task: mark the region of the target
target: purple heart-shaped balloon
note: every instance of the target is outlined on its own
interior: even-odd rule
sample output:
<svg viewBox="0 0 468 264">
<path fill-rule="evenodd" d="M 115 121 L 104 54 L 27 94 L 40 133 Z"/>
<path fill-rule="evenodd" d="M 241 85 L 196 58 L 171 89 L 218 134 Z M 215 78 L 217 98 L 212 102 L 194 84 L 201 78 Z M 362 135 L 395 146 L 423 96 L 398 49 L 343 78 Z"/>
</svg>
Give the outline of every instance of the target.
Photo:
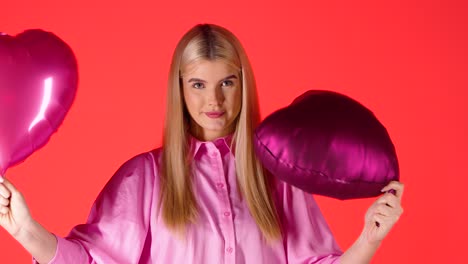
<svg viewBox="0 0 468 264">
<path fill-rule="evenodd" d="M 59 127 L 72 104 L 76 93 L 78 77 L 76 59 L 70 47 L 54 34 L 37 29 L 24 31 L 16 36 L 10 36 L 0 32 L 0 176 L 4 174 L 8 168 L 22 161 L 38 149 L 46 144 L 50 137 Z"/>
<path fill-rule="evenodd" d="M 342 199 L 363 198 L 379 195 L 381 189 L 392 180 L 399 180 L 399 166 L 394 146 L 385 128 L 371 111 L 358 102 L 346 96 L 330 91 L 311 90 L 296 98 L 292 104 L 269 115 L 255 131 L 255 150 L 263 165 L 274 175 L 280 179 L 307 192 Z"/>
</svg>

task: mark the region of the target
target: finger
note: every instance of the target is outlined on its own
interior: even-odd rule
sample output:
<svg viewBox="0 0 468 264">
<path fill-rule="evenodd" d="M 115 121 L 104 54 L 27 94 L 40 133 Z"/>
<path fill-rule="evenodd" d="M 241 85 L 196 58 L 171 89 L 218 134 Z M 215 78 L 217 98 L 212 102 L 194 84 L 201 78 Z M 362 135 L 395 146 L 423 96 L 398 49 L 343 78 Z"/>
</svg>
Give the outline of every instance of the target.
<svg viewBox="0 0 468 264">
<path fill-rule="evenodd" d="M 6 186 L 6 187 L 11 193 L 18 192 L 17 188 L 6 178 L 5 177 L 3 178 L 4 182 L 2 184 Z"/>
<path fill-rule="evenodd" d="M 379 204 L 384 204 L 388 206 L 393 208 L 397 208 L 401 206 L 401 202 L 399 198 L 394 195 L 390 193 L 387 193 L 383 195 L 375 202 Z"/>
<path fill-rule="evenodd" d="M 5 206 L 5 207 L 9 206 L 10 200 L 6 198 L 5 198 L 2 196 L 0 196 L 0 204 L 1 206 Z"/>
<path fill-rule="evenodd" d="M 399 219 L 403 212 L 403 208 L 402 207 L 392 208 L 388 206 L 382 204 L 378 204 L 374 206 L 369 213 L 372 217 L 374 214 L 378 214 L 382 216 L 394 219 L 395 219 L 396 222 Z"/>
<path fill-rule="evenodd" d="M 381 226 L 384 222 L 384 216 L 383 216 L 379 214 L 374 214 L 372 218 L 375 223 L 375 224 L 377 227 L 381 227 Z"/>
<path fill-rule="evenodd" d="M 0 206 L 0 214 L 8 214 L 9 212 L 9 208 L 4 206 Z"/>
<path fill-rule="evenodd" d="M 399 217 L 397 216 L 386 216 L 379 214 L 374 214 L 373 217 L 373 219 L 378 227 L 391 227 L 398 221 Z"/>
<path fill-rule="evenodd" d="M 404 188 L 404 184 L 400 182 L 396 181 L 392 181 L 380 191 L 385 192 L 393 190 L 395 191 L 394 195 L 396 195 L 401 201 L 402 195 L 403 197 Z"/>
<path fill-rule="evenodd" d="M 392 226 L 396 223 L 397 223 L 400 218 L 400 214 L 394 214 L 392 213 L 391 215 L 387 216 L 380 214 L 376 214 L 375 217 L 378 217 L 381 224 L 383 223 L 383 224 L 388 226 Z"/>
<path fill-rule="evenodd" d="M 391 181 L 380 191 L 385 192 L 390 190 L 393 189 L 396 191 L 402 191 L 404 187 L 403 183 L 402 183 L 398 181 Z"/>
<path fill-rule="evenodd" d="M 399 202 L 398 198 L 394 195 L 390 193 L 386 193 L 381 196 L 374 202 L 377 204 L 388 204 L 390 206 L 392 204 L 394 204 L 395 198 L 398 204 Z"/>
<path fill-rule="evenodd" d="M 377 205 L 374 212 L 381 215 L 386 216 L 390 216 L 394 214 L 395 214 L 394 210 L 391 208 L 383 204 L 379 204 L 378 207 Z"/>
<path fill-rule="evenodd" d="M 0 196 L 8 199 L 11 195 L 11 193 L 4 184 L 5 183 L 0 183 Z"/>
<path fill-rule="evenodd" d="M 387 206 L 391 207 L 392 208 L 401 210 L 402 209 L 401 200 L 395 196 L 393 195 L 389 195 L 391 196 L 387 197 L 386 202 Z"/>
</svg>

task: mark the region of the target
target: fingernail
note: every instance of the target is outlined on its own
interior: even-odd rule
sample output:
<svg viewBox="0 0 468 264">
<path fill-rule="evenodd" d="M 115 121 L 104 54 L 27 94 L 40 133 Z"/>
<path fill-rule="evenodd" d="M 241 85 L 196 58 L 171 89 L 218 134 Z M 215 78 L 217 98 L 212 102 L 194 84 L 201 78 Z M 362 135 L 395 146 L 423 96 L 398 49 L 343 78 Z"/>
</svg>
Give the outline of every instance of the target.
<svg viewBox="0 0 468 264">
<path fill-rule="evenodd" d="M 3 183 L 4 181 L 3 176 L 0 175 L 0 183 Z"/>
</svg>

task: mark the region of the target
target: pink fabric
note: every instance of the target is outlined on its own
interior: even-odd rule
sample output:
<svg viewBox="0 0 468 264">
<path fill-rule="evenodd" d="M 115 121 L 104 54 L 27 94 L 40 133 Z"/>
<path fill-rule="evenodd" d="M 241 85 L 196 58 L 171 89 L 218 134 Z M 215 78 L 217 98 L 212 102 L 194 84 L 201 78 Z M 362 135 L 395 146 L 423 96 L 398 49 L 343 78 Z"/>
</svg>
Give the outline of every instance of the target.
<svg viewBox="0 0 468 264">
<path fill-rule="evenodd" d="M 96 200 L 91 210 L 87 223 L 75 227 L 65 239 L 57 236 L 58 244 L 56 255 L 50 263 L 103 263 L 107 264 L 144 263 L 211 263 L 215 264 L 254 263 L 338 263 L 338 258 L 342 253 L 334 239 L 312 195 L 307 194 L 282 182 L 277 182 L 277 191 L 275 197 L 285 234 L 282 240 L 269 245 L 265 242 L 244 201 L 237 191 L 235 164 L 234 157 L 229 147 L 231 136 L 208 142 L 201 142 L 191 137 L 191 144 L 193 155 L 193 173 L 194 189 L 199 208 L 199 218 L 197 223 L 189 226 L 185 242 L 174 236 L 163 224 L 161 212 L 158 208 L 159 186 L 158 178 L 161 149 L 138 155 L 123 164 L 107 184 Z"/>
</svg>

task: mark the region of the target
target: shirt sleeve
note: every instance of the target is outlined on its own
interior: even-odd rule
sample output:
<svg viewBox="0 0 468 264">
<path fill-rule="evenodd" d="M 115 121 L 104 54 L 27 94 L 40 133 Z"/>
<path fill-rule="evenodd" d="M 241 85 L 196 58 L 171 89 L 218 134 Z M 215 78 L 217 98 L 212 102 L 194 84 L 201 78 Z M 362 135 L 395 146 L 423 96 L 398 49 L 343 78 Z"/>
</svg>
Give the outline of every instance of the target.
<svg viewBox="0 0 468 264">
<path fill-rule="evenodd" d="M 324 264 L 339 263 L 339 257 L 343 254 L 335 240 L 333 235 L 320 210 L 313 196 L 295 187 L 282 182 L 281 186 L 283 214 L 281 215 L 283 226 L 284 245 L 287 255 L 288 263 L 293 264 L 302 264 L 317 263 Z"/>
<path fill-rule="evenodd" d="M 49 264 L 82 263 L 104 263 L 108 264 L 117 263 L 138 263 L 143 250 L 149 229 L 149 225 L 154 179 L 153 157 L 149 154 L 141 154 L 124 163 L 117 171 L 109 181 L 99 195 L 93 205 L 86 224 L 77 225 L 71 231 L 67 237 L 63 238 L 54 234 L 58 241 L 56 253 Z M 38 263 L 34 259 L 32 263 Z"/>
</svg>

